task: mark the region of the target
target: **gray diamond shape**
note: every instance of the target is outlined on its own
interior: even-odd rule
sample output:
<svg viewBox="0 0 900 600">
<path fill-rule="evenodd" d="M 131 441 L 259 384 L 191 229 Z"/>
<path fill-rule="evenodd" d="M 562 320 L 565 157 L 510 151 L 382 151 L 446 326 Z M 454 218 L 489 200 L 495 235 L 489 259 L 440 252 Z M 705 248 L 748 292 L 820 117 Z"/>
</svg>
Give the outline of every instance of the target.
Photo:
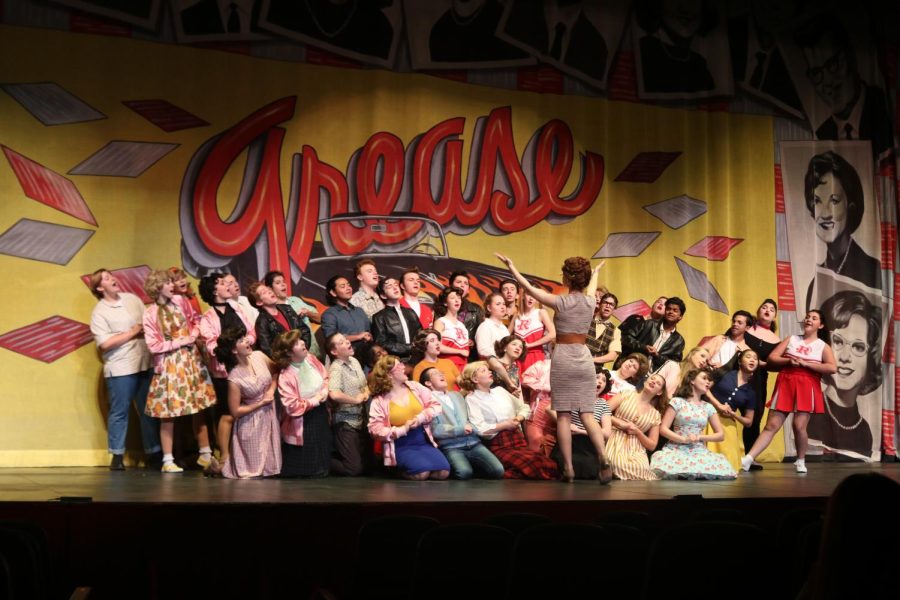
<svg viewBox="0 0 900 600">
<path fill-rule="evenodd" d="M 716 289 L 709 280 L 705 273 L 696 269 L 677 257 L 674 257 L 691 298 L 705 303 L 710 309 L 718 311 L 728 315 L 729 311 L 723 300 Z"/>
<path fill-rule="evenodd" d="M 0 253 L 12 256 L 56 264 L 66 265 L 88 240 L 95 231 L 65 226 L 23 218 L 2 234 L 0 234 Z"/>
<path fill-rule="evenodd" d="M 104 114 L 95 109 L 57 84 L 51 82 L 39 83 L 5 84 L 0 87 L 43 124 L 48 126 L 83 122 L 107 118 Z"/>
<path fill-rule="evenodd" d="M 642 207 L 647 211 L 673 229 L 677 229 L 681 227 L 707 212 L 707 206 L 705 202 L 686 195 L 682 195 Z"/>
<path fill-rule="evenodd" d="M 131 177 L 137 177 L 166 155 L 178 147 L 178 144 L 146 142 L 120 141 L 112 141 L 68 172 L 69 174 L 80 175 Z"/>
<path fill-rule="evenodd" d="M 602 246 L 591 258 L 598 258 L 634 257 L 639 255 L 659 236 L 661 232 L 621 232 L 610 234 Z"/>
</svg>

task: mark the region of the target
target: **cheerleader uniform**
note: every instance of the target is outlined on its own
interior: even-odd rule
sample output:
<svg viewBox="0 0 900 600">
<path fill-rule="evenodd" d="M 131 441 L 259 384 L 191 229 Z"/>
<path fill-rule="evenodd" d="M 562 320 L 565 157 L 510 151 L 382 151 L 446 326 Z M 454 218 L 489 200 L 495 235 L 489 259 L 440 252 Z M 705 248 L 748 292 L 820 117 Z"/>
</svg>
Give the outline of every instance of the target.
<svg viewBox="0 0 900 600">
<path fill-rule="evenodd" d="M 524 314 L 520 314 L 515 317 L 514 324 L 514 333 L 525 340 L 526 344 L 532 343 L 544 337 L 545 333 L 545 329 L 540 317 L 540 309 L 536 309 Z M 519 360 L 519 371 L 523 373 L 534 364 L 543 360 L 546 358 L 543 346 L 536 346 L 525 351 Z"/>
<path fill-rule="evenodd" d="M 794 412 L 807 412 L 817 414 L 824 412 L 824 400 L 821 385 L 821 375 L 801 366 L 788 366 L 779 371 L 772 397 L 767 405 L 769 409 L 787 413 Z M 818 338 L 810 344 L 806 344 L 801 336 L 791 335 L 784 357 L 816 362 L 821 362 L 826 343 Z"/>
<path fill-rule="evenodd" d="M 458 320 L 454 322 L 445 316 L 437 319 L 443 323 L 444 328 L 441 334 L 441 345 L 450 348 L 460 350 L 469 348 L 468 344 L 469 340 L 468 332 L 463 322 Z M 467 357 L 457 354 L 446 354 L 442 352 L 438 357 L 447 359 L 454 363 L 454 364 L 461 373 L 467 363 Z M 474 349 L 470 349 L 470 354 L 473 350 Z"/>
</svg>

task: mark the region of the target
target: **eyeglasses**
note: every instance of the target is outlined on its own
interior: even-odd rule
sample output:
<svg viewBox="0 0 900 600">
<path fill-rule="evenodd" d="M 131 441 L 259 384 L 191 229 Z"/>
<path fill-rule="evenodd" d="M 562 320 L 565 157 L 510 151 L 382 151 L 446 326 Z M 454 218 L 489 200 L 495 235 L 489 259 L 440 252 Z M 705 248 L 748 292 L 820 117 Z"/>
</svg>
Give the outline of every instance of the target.
<svg viewBox="0 0 900 600">
<path fill-rule="evenodd" d="M 851 353 L 858 357 L 864 357 L 869 349 L 869 345 L 862 341 L 858 340 L 851 342 L 847 340 L 838 334 L 832 334 L 831 338 L 832 340 L 832 348 L 835 353 L 841 352 L 845 346 L 849 346 Z"/>
<path fill-rule="evenodd" d="M 603 301 L 599 303 L 602 305 L 610 306 L 614 308 L 616 307 L 616 303 L 615 302 L 607 301 Z"/>
<path fill-rule="evenodd" d="M 846 61 L 845 51 L 841 50 L 824 62 L 822 66 L 809 68 L 806 72 L 807 76 L 814 84 L 818 84 L 822 83 L 826 71 L 833 76 L 838 73 L 844 68 Z"/>
</svg>

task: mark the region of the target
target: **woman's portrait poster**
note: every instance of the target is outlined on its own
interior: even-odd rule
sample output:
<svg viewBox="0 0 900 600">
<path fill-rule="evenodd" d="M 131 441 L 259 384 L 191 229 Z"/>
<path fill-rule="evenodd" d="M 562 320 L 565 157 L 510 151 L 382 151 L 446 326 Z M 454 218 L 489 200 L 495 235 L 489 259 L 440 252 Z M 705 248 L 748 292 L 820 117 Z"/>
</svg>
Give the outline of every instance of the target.
<svg viewBox="0 0 900 600">
<path fill-rule="evenodd" d="M 879 291 L 861 287 L 853 282 L 824 273 L 820 277 L 834 279 L 828 287 L 835 292 L 819 304 L 824 323 L 829 332 L 829 342 L 835 357 L 837 372 L 822 378 L 825 401 L 825 412 L 811 416 L 808 427 L 810 444 L 865 461 L 880 460 L 883 370 L 882 357 L 891 315 L 889 302 Z"/>
<path fill-rule="evenodd" d="M 780 147 L 788 243 L 798 319 L 803 317 L 807 309 L 819 307 L 845 284 L 857 287 L 867 293 L 880 295 L 881 281 L 879 215 L 872 188 L 873 172 L 870 142 L 783 142 Z"/>
<path fill-rule="evenodd" d="M 649 99 L 677 99 L 704 98 L 733 95 L 734 87 L 727 34 L 727 20 L 719 4 L 710 0 L 636 0 L 633 6 L 633 19 L 632 36 L 635 48 L 639 97 Z"/>
</svg>

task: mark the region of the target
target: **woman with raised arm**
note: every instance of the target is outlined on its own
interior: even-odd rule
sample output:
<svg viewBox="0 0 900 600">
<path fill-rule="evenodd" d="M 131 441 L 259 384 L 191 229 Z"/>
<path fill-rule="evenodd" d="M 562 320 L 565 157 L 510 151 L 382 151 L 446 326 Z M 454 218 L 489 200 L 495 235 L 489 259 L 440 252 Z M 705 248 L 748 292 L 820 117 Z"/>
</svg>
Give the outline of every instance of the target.
<svg viewBox="0 0 900 600">
<path fill-rule="evenodd" d="M 743 471 L 749 471 L 754 460 L 771 442 L 775 434 L 780 430 L 789 414 L 793 413 L 794 440 L 797 452 L 795 467 L 798 474 L 806 473 L 805 456 L 808 444 L 807 427 L 810 415 L 824 412 L 824 400 L 821 384 L 822 375 L 837 373 L 835 356 L 825 340 L 829 337 L 820 312 L 814 309 L 807 312 L 803 322 L 803 333 L 786 338 L 770 353 L 768 364 L 782 368 L 777 377 L 772 397 L 766 407 L 770 409 L 765 427 L 748 453 L 740 460 Z"/>
<path fill-rule="evenodd" d="M 585 342 L 593 317 L 599 270 L 603 262 L 592 270 L 589 261 L 582 257 L 570 257 L 565 260 L 562 268 L 563 284 L 569 288 L 569 293 L 562 295 L 552 294 L 531 284 L 517 269 L 510 258 L 498 253 L 497 258 L 506 265 L 512 275 L 525 291 L 544 305 L 555 309 L 554 322 L 556 333 L 556 342 L 551 361 L 550 381 L 552 392 L 552 407 L 557 413 L 557 437 L 564 464 L 562 479 L 567 482 L 573 482 L 575 475 L 572 463 L 571 412 L 575 411 L 581 414 L 582 421 L 597 453 L 600 469 L 598 476 L 601 483 L 608 483 L 612 477 L 612 471 L 607 458 L 603 434 L 600 426 L 593 417 L 593 410 L 596 393 L 596 381 L 592 358 Z"/>
<path fill-rule="evenodd" d="M 651 469 L 655 475 L 662 479 L 734 479 L 737 471 L 729 465 L 726 457 L 706 448 L 706 442 L 721 442 L 725 437 L 716 409 L 704 400 L 713 382 L 707 372 L 695 369 L 687 373 L 682 384 L 663 415 L 660 431 L 670 442 L 662 449 L 652 455 Z M 712 433 L 704 433 L 708 426 L 712 429 Z"/>
</svg>

